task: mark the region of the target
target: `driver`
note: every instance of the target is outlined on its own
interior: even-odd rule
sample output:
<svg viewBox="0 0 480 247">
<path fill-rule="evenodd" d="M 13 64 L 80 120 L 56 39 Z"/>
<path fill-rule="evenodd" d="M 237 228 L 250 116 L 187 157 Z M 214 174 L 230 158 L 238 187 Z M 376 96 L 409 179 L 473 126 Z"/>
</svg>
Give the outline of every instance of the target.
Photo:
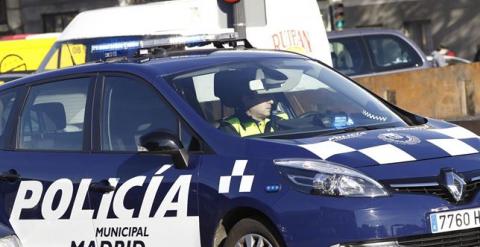
<svg viewBox="0 0 480 247">
<path fill-rule="evenodd" d="M 270 120 L 273 102 L 273 96 L 266 94 L 259 94 L 252 92 L 247 92 L 241 95 L 239 104 L 235 109 L 235 113 L 223 121 L 220 126 L 219 129 L 232 134 L 241 136 L 241 137 L 266 133 L 273 131 Z M 276 116 L 274 117 L 285 118 L 282 116 Z"/>
</svg>

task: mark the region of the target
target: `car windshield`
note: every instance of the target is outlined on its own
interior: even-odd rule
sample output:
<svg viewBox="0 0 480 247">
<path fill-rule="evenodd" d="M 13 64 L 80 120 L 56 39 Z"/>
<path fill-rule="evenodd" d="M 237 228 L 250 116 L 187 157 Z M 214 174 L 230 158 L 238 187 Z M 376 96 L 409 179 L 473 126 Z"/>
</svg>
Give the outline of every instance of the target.
<svg viewBox="0 0 480 247">
<path fill-rule="evenodd" d="M 226 64 L 172 76 L 167 79 L 181 96 L 207 121 L 217 128 L 224 130 L 224 126 L 232 125 L 229 129 L 235 129 L 241 136 L 270 137 L 286 138 L 301 135 L 312 135 L 380 128 L 407 126 L 408 124 L 389 108 L 376 98 L 351 81 L 328 68 L 316 62 L 303 59 L 267 58 L 246 62 Z M 249 131 L 250 125 L 245 122 L 253 122 L 260 131 Z"/>
</svg>

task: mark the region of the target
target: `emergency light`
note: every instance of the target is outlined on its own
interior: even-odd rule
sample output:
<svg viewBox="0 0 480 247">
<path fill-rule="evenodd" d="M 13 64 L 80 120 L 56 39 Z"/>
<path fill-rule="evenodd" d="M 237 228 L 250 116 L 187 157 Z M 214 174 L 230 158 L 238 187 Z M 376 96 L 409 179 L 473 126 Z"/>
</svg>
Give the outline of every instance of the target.
<svg viewBox="0 0 480 247">
<path fill-rule="evenodd" d="M 210 43 L 217 42 L 226 42 L 238 39 L 238 34 L 233 32 L 229 33 L 211 34 L 201 34 L 182 36 L 174 36 L 162 38 L 154 39 L 149 39 L 140 41 L 140 48 L 149 48 L 166 46 L 179 45 L 184 45 L 187 47 L 191 47 L 202 46 Z"/>
<path fill-rule="evenodd" d="M 126 40 L 105 42 L 93 45 L 90 52 L 93 53 L 101 54 L 102 58 L 100 60 L 124 59 L 135 58 L 145 58 L 145 56 L 153 55 L 158 56 L 166 56 L 168 52 L 185 50 L 189 48 L 212 45 L 216 48 L 225 48 L 224 44 L 234 48 L 240 47 L 253 48 L 248 40 L 240 39 L 236 32 L 226 32 L 226 33 L 186 35 L 174 34 L 160 37 L 156 37 L 140 40 Z"/>
</svg>

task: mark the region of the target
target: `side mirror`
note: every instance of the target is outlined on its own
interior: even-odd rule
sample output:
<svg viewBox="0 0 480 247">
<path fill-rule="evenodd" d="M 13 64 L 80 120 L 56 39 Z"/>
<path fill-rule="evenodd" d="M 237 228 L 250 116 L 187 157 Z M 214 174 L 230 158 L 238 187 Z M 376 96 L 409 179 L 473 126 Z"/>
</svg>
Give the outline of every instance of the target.
<svg viewBox="0 0 480 247">
<path fill-rule="evenodd" d="M 188 167 L 188 163 L 189 159 L 187 151 L 183 147 L 179 141 L 177 137 L 169 133 L 162 131 L 154 131 L 156 132 L 151 132 L 141 137 L 140 138 L 140 145 L 147 149 L 150 152 L 161 154 L 166 154 L 171 155 L 175 166 L 180 169 Z"/>
</svg>

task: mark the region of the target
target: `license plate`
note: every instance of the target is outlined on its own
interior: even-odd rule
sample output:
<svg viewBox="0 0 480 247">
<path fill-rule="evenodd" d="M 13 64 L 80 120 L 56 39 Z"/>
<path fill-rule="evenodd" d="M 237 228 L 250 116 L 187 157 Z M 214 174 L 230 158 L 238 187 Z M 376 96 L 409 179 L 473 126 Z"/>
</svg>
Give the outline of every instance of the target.
<svg viewBox="0 0 480 247">
<path fill-rule="evenodd" d="M 462 210 L 434 213 L 430 214 L 431 233 L 436 233 L 452 231 L 458 230 L 469 229 L 473 228 L 480 227 L 480 208 L 474 208 L 470 209 Z"/>
</svg>

